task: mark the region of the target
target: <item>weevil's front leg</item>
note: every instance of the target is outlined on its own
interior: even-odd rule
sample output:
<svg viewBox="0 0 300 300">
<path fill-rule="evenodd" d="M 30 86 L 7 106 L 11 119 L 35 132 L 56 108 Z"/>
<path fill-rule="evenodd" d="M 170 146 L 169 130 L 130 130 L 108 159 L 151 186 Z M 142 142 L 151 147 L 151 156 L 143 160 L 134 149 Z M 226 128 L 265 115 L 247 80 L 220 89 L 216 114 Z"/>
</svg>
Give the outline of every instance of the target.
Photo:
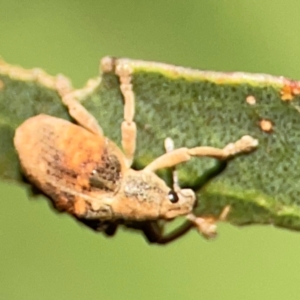
<svg viewBox="0 0 300 300">
<path fill-rule="evenodd" d="M 91 132 L 98 135 L 103 136 L 103 131 L 101 127 L 98 123 L 96 119 L 86 110 L 76 98 L 76 92 L 73 93 L 65 95 L 62 100 L 64 104 L 68 109 L 69 113 L 77 122 L 79 124 Z"/>
<path fill-rule="evenodd" d="M 163 234 L 163 227 L 157 222 L 148 222 L 142 226 L 142 230 L 149 243 L 154 243 L 163 245 L 171 242 L 176 240 L 187 233 L 191 229 L 195 226 L 193 221 L 189 220 L 190 221 L 186 221 L 178 227 L 174 229 L 174 230 L 167 234 Z M 176 168 L 174 165 L 172 172 L 173 182 L 173 187 L 176 191 L 180 190 Z M 166 153 L 171 153 L 174 149 L 174 144 L 172 139 L 168 138 L 165 141 L 165 147 Z"/>
<path fill-rule="evenodd" d="M 208 239 L 210 239 L 216 237 L 217 233 L 217 222 L 221 221 L 225 221 L 230 211 L 230 206 L 228 205 L 229 206 L 225 206 L 218 218 L 214 217 L 203 217 L 197 216 L 193 214 L 192 213 L 186 216 L 186 217 L 193 225 L 198 231 L 201 235 Z"/>
<path fill-rule="evenodd" d="M 187 221 L 186 221 L 181 225 L 175 229 L 171 232 L 167 234 L 163 233 L 162 229 L 157 222 L 148 222 L 144 224 L 141 228 L 143 232 L 149 243 L 154 243 L 162 245 L 167 244 L 176 240 L 184 235 L 191 230 L 194 226 L 193 222 Z"/>
<path fill-rule="evenodd" d="M 132 88 L 131 79 L 131 71 L 130 67 L 126 64 L 120 64 L 116 66 L 116 73 L 119 77 L 120 81 L 120 86 L 124 99 L 124 120 L 121 125 L 122 143 L 123 150 L 127 160 L 128 167 L 130 167 L 133 161 L 136 145 L 136 131 L 137 133 L 136 125 L 134 121 L 135 105 L 135 100 L 134 93 Z"/>
<path fill-rule="evenodd" d="M 182 224 L 180 227 L 175 230 L 172 234 L 162 238 L 162 241 L 169 240 L 169 239 L 174 240 L 174 237 L 180 236 L 187 232 L 186 228 L 189 223 L 189 228 L 195 227 L 201 235 L 208 239 L 214 238 L 217 234 L 217 221 L 224 221 L 228 215 L 230 210 L 230 206 L 226 206 L 222 211 L 218 218 L 212 217 L 203 217 L 197 216 L 191 213 L 186 216 L 187 222 Z M 174 151 L 174 141 L 170 138 L 165 139 L 165 148 L 167 153 Z M 180 190 L 176 168 L 174 165 L 173 170 L 173 184 L 174 190 Z"/>
<path fill-rule="evenodd" d="M 181 225 L 169 233 L 168 234 L 164 234 L 162 229 L 157 222 L 148 222 L 143 225 L 141 229 L 143 232 L 149 243 L 154 243 L 163 245 L 174 241 L 181 237 L 190 231 L 191 229 L 196 227 L 199 233 L 204 237 L 208 239 L 214 238 L 217 234 L 216 230 L 218 221 L 224 221 L 228 215 L 230 211 L 230 206 L 226 206 L 223 210 L 218 218 L 208 217 L 199 217 L 192 214 L 187 215 L 187 220 Z"/>
<path fill-rule="evenodd" d="M 228 144 L 227 146 L 222 149 L 211 147 L 201 146 L 203 147 L 187 148 L 180 148 L 170 152 L 164 154 L 156 159 L 145 168 L 145 170 L 154 171 L 163 168 L 169 168 L 181 163 L 185 162 L 189 160 L 195 156 L 200 157 L 200 156 L 216 158 L 222 160 L 227 159 L 233 156 L 241 153 L 245 153 L 253 151 L 258 145 L 258 141 L 250 136 L 244 136 L 236 142 Z"/>
</svg>

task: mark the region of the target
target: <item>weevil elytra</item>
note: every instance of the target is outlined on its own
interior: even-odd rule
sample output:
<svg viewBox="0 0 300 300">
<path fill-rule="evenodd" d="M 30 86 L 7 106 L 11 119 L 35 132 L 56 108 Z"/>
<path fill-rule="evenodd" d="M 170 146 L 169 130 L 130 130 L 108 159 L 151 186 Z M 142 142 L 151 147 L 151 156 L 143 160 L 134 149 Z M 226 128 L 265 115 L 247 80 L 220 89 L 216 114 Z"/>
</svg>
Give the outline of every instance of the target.
<svg viewBox="0 0 300 300">
<path fill-rule="evenodd" d="M 46 115 L 38 115 L 27 120 L 16 130 L 14 142 L 21 164 L 24 173 L 28 180 L 37 187 L 53 201 L 54 205 L 58 210 L 67 212 L 86 225 L 98 231 L 102 231 L 108 235 L 113 235 L 118 225 L 123 224 L 128 227 L 141 230 L 145 235 L 149 242 L 165 244 L 181 236 L 194 226 L 198 228 L 204 235 L 209 236 L 214 235 L 214 227 L 205 225 L 205 218 L 196 217 L 192 213 L 196 200 L 194 192 L 189 189 L 180 189 L 174 172 L 174 184 L 172 189 L 159 177 L 154 172 L 159 169 L 173 167 L 188 160 L 194 156 L 205 156 L 220 159 L 227 159 L 237 154 L 249 152 L 256 148 L 258 141 L 249 136 L 244 136 L 236 142 L 228 145 L 222 149 L 210 147 L 180 148 L 174 150 L 170 138 L 166 142 L 167 152 L 156 159 L 142 170 L 137 171 L 131 168 L 136 146 L 136 125 L 134 121 L 135 100 L 131 82 L 131 67 L 126 64 L 117 64 L 112 60 L 108 60 L 109 67 L 114 69 L 120 80 L 120 86 L 124 101 L 124 119 L 121 125 L 122 146 L 123 152 L 103 134 L 103 130 L 92 115 L 70 94 L 64 97 L 63 101 L 77 125 L 61 119 Z M 179 216 L 187 216 L 187 220 L 181 227 L 167 235 L 163 235 L 163 229 L 160 225 L 161 220 L 171 220 Z"/>
</svg>

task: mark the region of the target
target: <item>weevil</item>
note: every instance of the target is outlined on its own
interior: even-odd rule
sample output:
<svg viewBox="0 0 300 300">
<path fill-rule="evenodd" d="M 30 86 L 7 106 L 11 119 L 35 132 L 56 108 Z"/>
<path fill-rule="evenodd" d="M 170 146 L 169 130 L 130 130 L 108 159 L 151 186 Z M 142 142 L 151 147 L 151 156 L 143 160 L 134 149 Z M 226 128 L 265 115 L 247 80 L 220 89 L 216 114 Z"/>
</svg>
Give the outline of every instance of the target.
<svg viewBox="0 0 300 300">
<path fill-rule="evenodd" d="M 237 141 L 226 146 L 222 149 L 202 146 L 191 148 L 181 148 L 175 149 L 171 139 L 167 139 L 165 145 L 167 151 L 141 170 L 135 170 L 131 168 L 135 154 L 137 128 L 134 121 L 135 107 L 135 97 L 132 85 L 132 68 L 127 64 L 117 64 L 109 66 L 114 69 L 120 80 L 120 88 L 124 102 L 124 118 L 121 124 L 121 141 L 123 152 L 119 149 L 117 145 L 106 137 L 97 121 L 80 103 L 71 93 L 63 98 L 63 102 L 67 107 L 76 124 L 55 117 L 42 114 L 31 118 L 27 120 L 17 128 L 14 139 L 15 148 L 18 154 L 23 172 L 29 181 L 51 199 L 55 207 L 60 211 L 69 213 L 78 220 L 95 230 L 104 232 L 108 236 L 113 235 L 120 224 L 142 231 L 150 243 L 165 244 L 185 234 L 191 227 L 196 227 L 206 236 L 212 236 L 215 232 L 214 223 L 206 223 L 206 219 L 193 215 L 193 209 L 196 203 L 195 193 L 190 189 L 181 189 L 174 170 L 174 184 L 170 188 L 155 172 L 161 168 L 173 168 L 177 165 L 187 161 L 194 156 L 198 157 L 205 156 L 220 159 L 227 159 L 237 154 L 249 152 L 256 148 L 258 141 L 249 136 L 244 136 Z M 179 216 L 187 216 L 186 222 L 174 231 L 168 234 L 164 234 L 161 222 L 171 220 Z"/>
</svg>

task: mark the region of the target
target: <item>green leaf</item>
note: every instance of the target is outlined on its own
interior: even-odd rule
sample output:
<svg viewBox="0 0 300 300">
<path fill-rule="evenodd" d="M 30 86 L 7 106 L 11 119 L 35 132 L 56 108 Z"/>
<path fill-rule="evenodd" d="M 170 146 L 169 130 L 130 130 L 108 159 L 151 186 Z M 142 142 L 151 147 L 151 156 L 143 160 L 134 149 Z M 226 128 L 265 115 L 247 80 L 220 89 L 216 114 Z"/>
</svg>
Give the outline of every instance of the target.
<svg viewBox="0 0 300 300">
<path fill-rule="evenodd" d="M 132 81 L 136 98 L 136 112 L 135 119 L 138 129 L 137 151 L 134 166 L 140 169 L 157 157 L 164 153 L 163 141 L 168 136 L 174 140 L 176 147 L 191 147 L 204 145 L 222 148 L 229 143 L 234 142 L 244 135 L 250 135 L 259 141 L 258 149 L 253 153 L 233 158 L 227 163 L 208 158 L 193 158 L 190 162 L 180 165 L 178 169 L 181 186 L 190 187 L 197 191 L 199 202 L 197 214 L 217 218 L 224 208 L 229 205 L 230 211 L 227 220 L 232 223 L 240 225 L 258 223 L 272 224 L 296 230 L 300 230 L 300 187 L 298 183 L 300 172 L 296 166 L 299 160 L 300 124 L 299 120 L 300 104 L 300 83 L 280 77 L 258 74 L 208 72 L 148 62 L 120 59 L 116 63 L 127 63 L 133 71 Z M 4 179 L 21 180 L 16 154 L 13 148 L 12 139 L 15 128 L 28 117 L 41 113 L 45 113 L 63 118 L 69 119 L 67 112 L 61 103 L 61 96 L 72 89 L 62 77 L 53 78 L 41 72 L 30 71 L 9 67 L 3 63 L 0 66 L 0 86 L 3 82 L 0 92 L 1 135 L 0 176 Z M 106 70 L 100 79 L 90 80 L 87 86 L 81 90 L 74 92 L 74 96 L 96 117 L 108 137 L 120 144 L 120 126 L 123 114 L 123 107 L 118 78 L 113 71 Z M 166 171 L 159 174 L 167 181 L 170 181 L 170 173 Z"/>
<path fill-rule="evenodd" d="M 19 183 L 22 179 L 18 159 L 13 144 L 13 138 L 15 129 L 23 122 L 30 117 L 43 113 L 70 120 L 67 110 L 63 105 L 61 101 L 61 96 L 65 93 L 70 92 L 72 88 L 68 80 L 62 76 L 52 77 L 39 69 L 25 70 L 19 67 L 9 65 L 3 61 L 0 61 L 0 135 L 1 139 L 0 156 L 0 178 L 3 179 L 13 180 Z"/>
</svg>

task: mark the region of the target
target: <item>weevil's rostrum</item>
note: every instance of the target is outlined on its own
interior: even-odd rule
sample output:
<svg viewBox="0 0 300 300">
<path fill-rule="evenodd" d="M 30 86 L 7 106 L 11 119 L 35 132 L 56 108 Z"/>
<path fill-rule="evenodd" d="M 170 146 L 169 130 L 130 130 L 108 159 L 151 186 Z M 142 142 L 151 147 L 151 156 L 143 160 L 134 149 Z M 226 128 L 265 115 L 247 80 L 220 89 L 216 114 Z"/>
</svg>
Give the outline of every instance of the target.
<svg viewBox="0 0 300 300">
<path fill-rule="evenodd" d="M 68 108 L 70 113 L 79 125 L 73 124 L 67 121 L 46 115 L 39 115 L 26 120 L 16 131 L 14 141 L 24 173 L 31 182 L 52 199 L 55 206 L 58 210 L 67 212 L 94 229 L 103 230 L 109 235 L 118 224 L 142 230 L 150 242 L 165 243 L 173 240 L 187 232 L 186 226 L 164 239 L 162 229 L 157 222 L 161 220 L 168 220 L 184 215 L 188 217 L 188 226 L 195 226 L 205 235 L 210 235 L 211 227 L 205 230 L 199 226 L 206 220 L 199 217 L 192 217 L 192 212 L 196 201 L 194 191 L 187 189 L 180 189 L 177 183 L 176 175 L 174 172 L 174 185 L 171 189 L 164 181 L 155 174 L 156 170 L 168 167 L 173 167 L 188 160 L 193 156 L 208 156 L 220 159 L 226 159 L 239 153 L 252 151 L 257 145 L 257 141 L 249 136 L 245 136 L 236 142 L 232 143 L 221 149 L 211 147 L 181 148 L 175 150 L 169 145 L 165 154 L 155 160 L 142 170 L 137 171 L 130 168 L 132 163 L 135 150 L 136 136 L 136 126 L 133 120 L 134 114 L 134 96 L 131 83 L 131 71 L 129 66 L 125 64 L 119 64 L 114 60 L 105 59 L 105 69 L 110 63 L 120 78 L 121 90 L 124 97 L 124 120 L 121 127 L 123 152 L 111 141 L 104 134 L 97 122 L 79 103 L 74 95 L 70 94 L 63 98 L 64 103 Z"/>
</svg>

